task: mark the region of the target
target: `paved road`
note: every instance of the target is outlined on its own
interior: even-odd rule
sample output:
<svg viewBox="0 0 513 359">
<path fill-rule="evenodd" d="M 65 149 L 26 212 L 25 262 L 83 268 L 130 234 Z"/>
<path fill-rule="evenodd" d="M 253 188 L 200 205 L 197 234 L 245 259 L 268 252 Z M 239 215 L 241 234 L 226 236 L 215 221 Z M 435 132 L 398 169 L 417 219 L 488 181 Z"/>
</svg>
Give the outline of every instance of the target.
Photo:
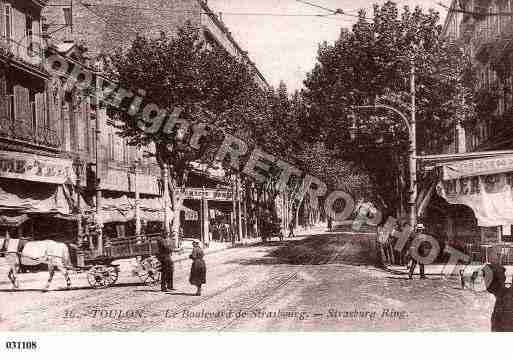
<svg viewBox="0 0 513 359">
<path fill-rule="evenodd" d="M 280 331 L 338 330 L 342 331 L 363 330 L 387 330 L 488 331 L 493 299 L 487 294 L 460 290 L 456 279 L 444 280 L 436 277 L 423 281 L 408 281 L 404 276 L 391 274 L 368 266 L 354 266 L 345 264 L 291 265 L 270 254 L 278 247 L 274 245 L 230 249 L 207 256 L 207 284 L 202 297 L 193 296 L 195 288 L 188 284 L 188 272 L 190 263 L 186 261 L 176 264 L 175 280 L 177 291 L 173 293 L 161 293 L 154 288 L 143 286 L 128 273 L 123 272 L 116 287 L 99 290 L 89 289 L 84 275 L 73 278 L 74 290 L 59 290 L 65 285 L 58 272 L 54 280 L 54 290 L 44 294 L 39 291 L 44 282 L 22 280 L 22 291 L 12 292 L 7 285 L 0 285 L 0 330 L 33 331 L 166 331 L 170 330 L 255 331 L 267 330 Z M 336 238 L 347 242 L 343 233 Z"/>
</svg>

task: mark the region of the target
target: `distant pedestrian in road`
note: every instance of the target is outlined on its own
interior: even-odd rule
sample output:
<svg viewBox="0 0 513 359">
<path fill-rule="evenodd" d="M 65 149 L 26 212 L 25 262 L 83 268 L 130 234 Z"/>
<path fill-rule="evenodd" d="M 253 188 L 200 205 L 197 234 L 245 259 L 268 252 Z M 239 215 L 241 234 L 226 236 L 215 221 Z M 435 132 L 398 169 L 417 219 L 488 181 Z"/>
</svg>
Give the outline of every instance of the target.
<svg viewBox="0 0 513 359">
<path fill-rule="evenodd" d="M 420 275 L 420 279 L 426 279 L 425 272 L 425 267 L 424 263 L 418 261 L 416 257 L 416 253 L 417 254 L 422 257 L 426 257 L 429 253 L 429 249 L 427 247 L 428 243 L 424 242 L 421 243 L 418 249 L 414 248 L 412 245 L 415 239 L 419 235 L 423 234 L 424 230 L 424 224 L 417 224 L 417 231 L 412 237 L 409 248 L 410 248 L 410 252 L 411 262 L 409 272 L 409 279 L 413 279 L 413 275 L 417 264 L 419 265 Z M 417 253 L 414 252 L 417 251 Z"/>
<path fill-rule="evenodd" d="M 330 232 L 332 231 L 333 227 L 333 221 L 331 217 L 332 216 L 328 216 L 328 221 L 327 219 L 328 224 L 328 228 Z"/>
<path fill-rule="evenodd" d="M 294 220 L 292 220 L 291 222 L 290 220 L 289 227 L 289 236 L 288 236 L 289 238 L 294 237 L 295 237 L 294 228 Z"/>
<path fill-rule="evenodd" d="M 487 291 L 495 296 L 496 299 L 494 309 L 491 318 L 491 331 L 496 332 L 513 332 L 513 288 L 508 288 L 504 285 L 506 280 L 505 269 L 503 266 L 496 264 L 486 264 L 483 270 L 485 277 L 485 282 L 487 282 Z M 493 276 L 490 279 L 489 276 Z"/>
<path fill-rule="evenodd" d="M 171 239 L 163 237 L 160 237 L 158 244 L 159 249 L 158 258 L 161 264 L 161 291 L 166 292 L 174 290 L 173 283 L 173 277 L 174 265 L 172 259 L 172 248 Z"/>
<path fill-rule="evenodd" d="M 191 284 L 197 287 L 196 295 L 199 296 L 201 295 L 201 289 L 202 285 L 206 283 L 206 265 L 203 259 L 204 255 L 203 250 L 201 249 L 197 240 L 193 241 L 193 249 L 191 255 L 188 257 L 193 260 L 191 267 L 191 270 L 189 280 Z"/>
</svg>

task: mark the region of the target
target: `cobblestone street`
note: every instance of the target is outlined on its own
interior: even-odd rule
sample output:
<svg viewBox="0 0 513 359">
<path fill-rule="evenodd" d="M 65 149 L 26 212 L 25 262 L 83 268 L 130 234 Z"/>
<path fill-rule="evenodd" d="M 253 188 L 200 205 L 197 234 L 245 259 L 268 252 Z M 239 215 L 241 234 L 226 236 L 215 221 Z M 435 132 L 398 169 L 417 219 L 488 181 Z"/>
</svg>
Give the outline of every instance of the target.
<svg viewBox="0 0 513 359">
<path fill-rule="evenodd" d="M 489 294 L 461 290 L 457 276 L 446 280 L 434 275 L 425 280 L 408 280 L 405 275 L 392 274 L 369 265 L 353 265 L 341 263 L 331 263 L 316 265 L 292 265 L 275 254 L 279 246 L 294 246 L 294 241 L 280 244 L 276 242 L 242 248 L 229 249 L 207 255 L 207 284 L 202 297 L 193 296 L 194 288 L 188 284 L 189 261 L 178 262 L 175 266 L 175 293 L 162 293 L 155 288 L 144 286 L 128 272 L 122 272 L 115 287 L 99 290 L 89 289 L 84 275 L 72 276 L 73 290 L 64 290 L 65 283 L 59 272 L 55 275 L 53 289 L 47 293 L 39 292 L 46 279 L 46 273 L 20 275 L 22 289 L 14 293 L 6 283 L 1 285 L 0 330 L 33 331 L 87 331 L 96 330 L 132 331 L 189 330 L 290 330 L 301 331 L 316 330 L 355 331 L 379 330 L 398 331 L 404 330 L 455 331 L 488 331 L 493 300 Z M 354 241 L 363 241 L 363 235 L 357 235 L 326 233 L 315 237 L 316 242 L 333 238 L 341 244 L 342 252 Z"/>
</svg>

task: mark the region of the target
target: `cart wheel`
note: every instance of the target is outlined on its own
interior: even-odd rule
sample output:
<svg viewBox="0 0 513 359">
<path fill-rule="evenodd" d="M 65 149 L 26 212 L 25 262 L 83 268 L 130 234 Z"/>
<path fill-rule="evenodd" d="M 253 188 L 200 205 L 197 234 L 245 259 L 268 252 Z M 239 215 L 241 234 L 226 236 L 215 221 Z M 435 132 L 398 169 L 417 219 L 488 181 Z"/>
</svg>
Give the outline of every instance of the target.
<svg viewBox="0 0 513 359">
<path fill-rule="evenodd" d="M 119 272 L 118 268 L 114 266 L 101 265 L 97 265 L 88 270 L 87 277 L 88 281 L 91 286 L 96 289 L 100 288 L 104 288 L 108 287 L 112 285 L 117 281 Z"/>
<path fill-rule="evenodd" d="M 138 273 L 140 280 L 147 285 L 151 286 L 155 286 L 160 284 L 161 277 L 161 273 L 160 269 L 161 265 L 159 260 L 153 256 L 143 259 L 140 264 L 141 265 L 141 269 Z"/>
</svg>

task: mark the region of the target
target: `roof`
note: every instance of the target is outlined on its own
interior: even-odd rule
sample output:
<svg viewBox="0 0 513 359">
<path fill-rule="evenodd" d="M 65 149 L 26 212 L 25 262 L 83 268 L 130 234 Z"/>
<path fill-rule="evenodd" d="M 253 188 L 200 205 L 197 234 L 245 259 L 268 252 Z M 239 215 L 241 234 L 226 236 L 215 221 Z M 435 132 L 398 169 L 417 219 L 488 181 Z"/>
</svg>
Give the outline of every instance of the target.
<svg viewBox="0 0 513 359">
<path fill-rule="evenodd" d="M 447 162 L 452 162 L 462 160 L 492 157 L 506 155 L 513 155 L 513 150 L 504 150 L 502 151 L 489 151 L 471 152 L 452 154 L 441 154 L 435 155 L 417 156 L 417 159 L 435 166 L 440 166 Z"/>
<path fill-rule="evenodd" d="M 226 36 L 228 39 L 234 46 L 237 50 L 246 60 L 252 67 L 255 71 L 258 77 L 266 84 L 269 89 L 271 87 L 263 75 L 258 69 L 253 61 L 249 57 L 246 51 L 241 48 L 238 43 L 233 37 L 225 24 L 216 15 L 207 5 L 206 1 L 201 0 L 197 0 L 200 5 L 206 13 Z"/>
</svg>

